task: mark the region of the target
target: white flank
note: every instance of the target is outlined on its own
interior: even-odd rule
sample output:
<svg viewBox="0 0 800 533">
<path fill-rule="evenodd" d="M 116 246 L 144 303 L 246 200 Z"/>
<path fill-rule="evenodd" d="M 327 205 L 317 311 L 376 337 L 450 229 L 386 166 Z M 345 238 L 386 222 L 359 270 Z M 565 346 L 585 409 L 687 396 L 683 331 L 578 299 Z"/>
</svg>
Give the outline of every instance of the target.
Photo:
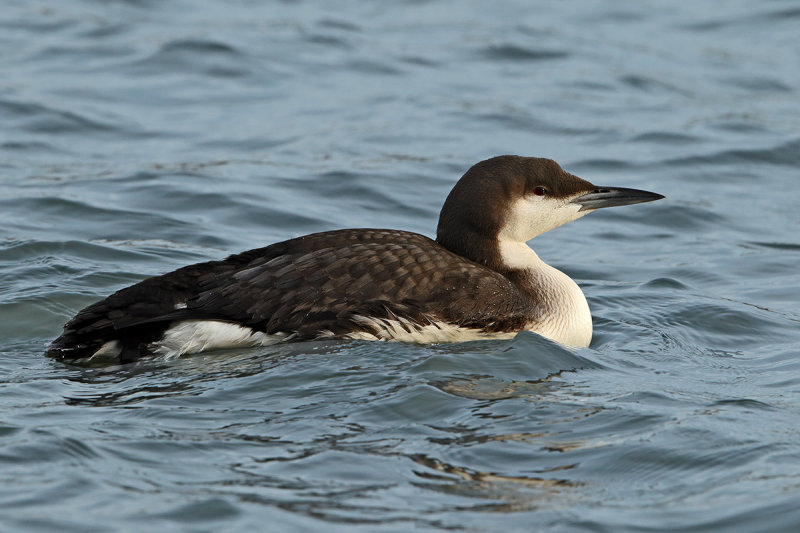
<svg viewBox="0 0 800 533">
<path fill-rule="evenodd" d="M 263 346 L 274 344 L 288 339 L 291 335 L 280 333 L 271 335 L 253 330 L 249 328 L 226 322 L 202 320 L 187 320 L 179 323 L 167 330 L 161 340 L 152 344 L 153 353 L 169 358 L 208 350 Z"/>
<path fill-rule="evenodd" d="M 355 340 L 392 341 L 421 344 L 456 342 L 491 339 L 511 339 L 519 332 L 503 332 L 493 333 L 474 328 L 466 328 L 439 321 L 432 321 L 427 324 L 420 324 L 405 318 L 397 317 L 392 319 L 371 317 L 356 315 L 352 319 L 362 326 L 366 326 L 372 330 L 371 332 L 358 331 L 346 334 L 342 337 Z"/>
</svg>

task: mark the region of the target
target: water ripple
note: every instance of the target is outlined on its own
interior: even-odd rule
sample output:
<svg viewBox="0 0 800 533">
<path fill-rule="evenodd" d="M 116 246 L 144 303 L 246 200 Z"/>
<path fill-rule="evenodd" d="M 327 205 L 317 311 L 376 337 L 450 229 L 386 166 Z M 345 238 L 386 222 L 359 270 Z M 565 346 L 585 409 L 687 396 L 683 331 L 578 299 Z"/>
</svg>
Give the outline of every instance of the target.
<svg viewBox="0 0 800 533">
<path fill-rule="evenodd" d="M 535 61 L 564 59 L 568 57 L 569 53 L 559 50 L 551 50 L 533 49 L 511 44 L 503 45 L 491 45 L 480 52 L 485 59 L 495 61 Z"/>
</svg>

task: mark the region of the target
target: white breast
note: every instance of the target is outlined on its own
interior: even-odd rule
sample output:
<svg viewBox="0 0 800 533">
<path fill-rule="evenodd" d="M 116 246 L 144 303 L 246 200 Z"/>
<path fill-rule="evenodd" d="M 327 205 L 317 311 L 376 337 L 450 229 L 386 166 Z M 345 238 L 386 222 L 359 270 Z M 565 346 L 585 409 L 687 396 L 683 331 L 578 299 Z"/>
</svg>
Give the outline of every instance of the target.
<svg viewBox="0 0 800 533">
<path fill-rule="evenodd" d="M 541 281 L 541 292 L 545 299 L 554 305 L 545 305 L 546 312 L 540 321 L 531 325 L 530 330 L 569 346 L 582 347 L 588 347 L 592 337 L 592 323 L 591 314 L 585 296 L 577 284 L 565 274 L 558 270 L 543 263 L 546 267 L 536 272 Z"/>
<path fill-rule="evenodd" d="M 500 241 L 500 252 L 505 264 L 511 267 L 528 271 L 532 282 L 543 301 L 541 318 L 529 324 L 528 329 L 543 336 L 569 346 L 580 347 L 588 347 L 592 337 L 592 320 L 587 301 L 580 287 L 567 275 L 542 261 L 534 251 L 525 243 L 509 241 Z"/>
</svg>

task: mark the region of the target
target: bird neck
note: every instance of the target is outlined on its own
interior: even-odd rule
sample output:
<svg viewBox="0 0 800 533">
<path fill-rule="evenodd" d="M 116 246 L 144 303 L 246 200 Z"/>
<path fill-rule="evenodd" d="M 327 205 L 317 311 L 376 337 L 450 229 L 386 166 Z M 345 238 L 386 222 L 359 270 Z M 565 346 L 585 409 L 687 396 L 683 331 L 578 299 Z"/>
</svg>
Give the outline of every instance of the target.
<svg viewBox="0 0 800 533">
<path fill-rule="evenodd" d="M 440 230 L 437 235 L 436 242 L 453 253 L 496 271 L 503 273 L 502 259 L 500 253 L 499 243 L 496 237 L 491 237 L 472 231 L 447 232 L 442 231 L 440 226 Z"/>
<path fill-rule="evenodd" d="M 468 231 L 463 231 L 456 234 L 451 234 L 440 232 L 436 239 L 438 243 L 453 252 L 502 274 L 513 281 L 522 284 L 531 277 L 531 273 L 544 269 L 549 268 L 525 242 L 503 239 L 496 236 L 487 236 Z"/>
<path fill-rule="evenodd" d="M 531 304 L 536 311 L 537 316 L 527 328 L 569 346 L 588 346 L 592 335 L 592 320 L 586 299 L 578 285 L 567 275 L 546 263 L 524 242 L 459 233 L 456 238 L 440 233 L 436 241 L 451 251 L 500 273 L 530 297 Z"/>
<path fill-rule="evenodd" d="M 524 242 L 510 240 L 498 239 L 497 244 L 498 254 L 502 265 L 505 270 L 512 270 L 535 271 L 547 266 L 538 256 L 533 249 Z"/>
</svg>

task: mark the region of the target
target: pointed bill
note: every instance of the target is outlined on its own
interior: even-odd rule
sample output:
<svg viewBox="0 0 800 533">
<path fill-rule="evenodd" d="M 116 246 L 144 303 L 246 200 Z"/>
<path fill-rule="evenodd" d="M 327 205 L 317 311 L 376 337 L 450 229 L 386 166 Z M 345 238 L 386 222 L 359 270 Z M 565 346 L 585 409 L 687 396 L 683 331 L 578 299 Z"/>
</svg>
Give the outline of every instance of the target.
<svg viewBox="0 0 800 533">
<path fill-rule="evenodd" d="M 629 188 L 611 187 L 598 187 L 589 193 L 579 196 L 570 202 L 581 206 L 580 211 L 591 210 L 602 208 L 635 204 L 653 201 L 663 199 L 663 195 L 647 191 Z"/>
</svg>

